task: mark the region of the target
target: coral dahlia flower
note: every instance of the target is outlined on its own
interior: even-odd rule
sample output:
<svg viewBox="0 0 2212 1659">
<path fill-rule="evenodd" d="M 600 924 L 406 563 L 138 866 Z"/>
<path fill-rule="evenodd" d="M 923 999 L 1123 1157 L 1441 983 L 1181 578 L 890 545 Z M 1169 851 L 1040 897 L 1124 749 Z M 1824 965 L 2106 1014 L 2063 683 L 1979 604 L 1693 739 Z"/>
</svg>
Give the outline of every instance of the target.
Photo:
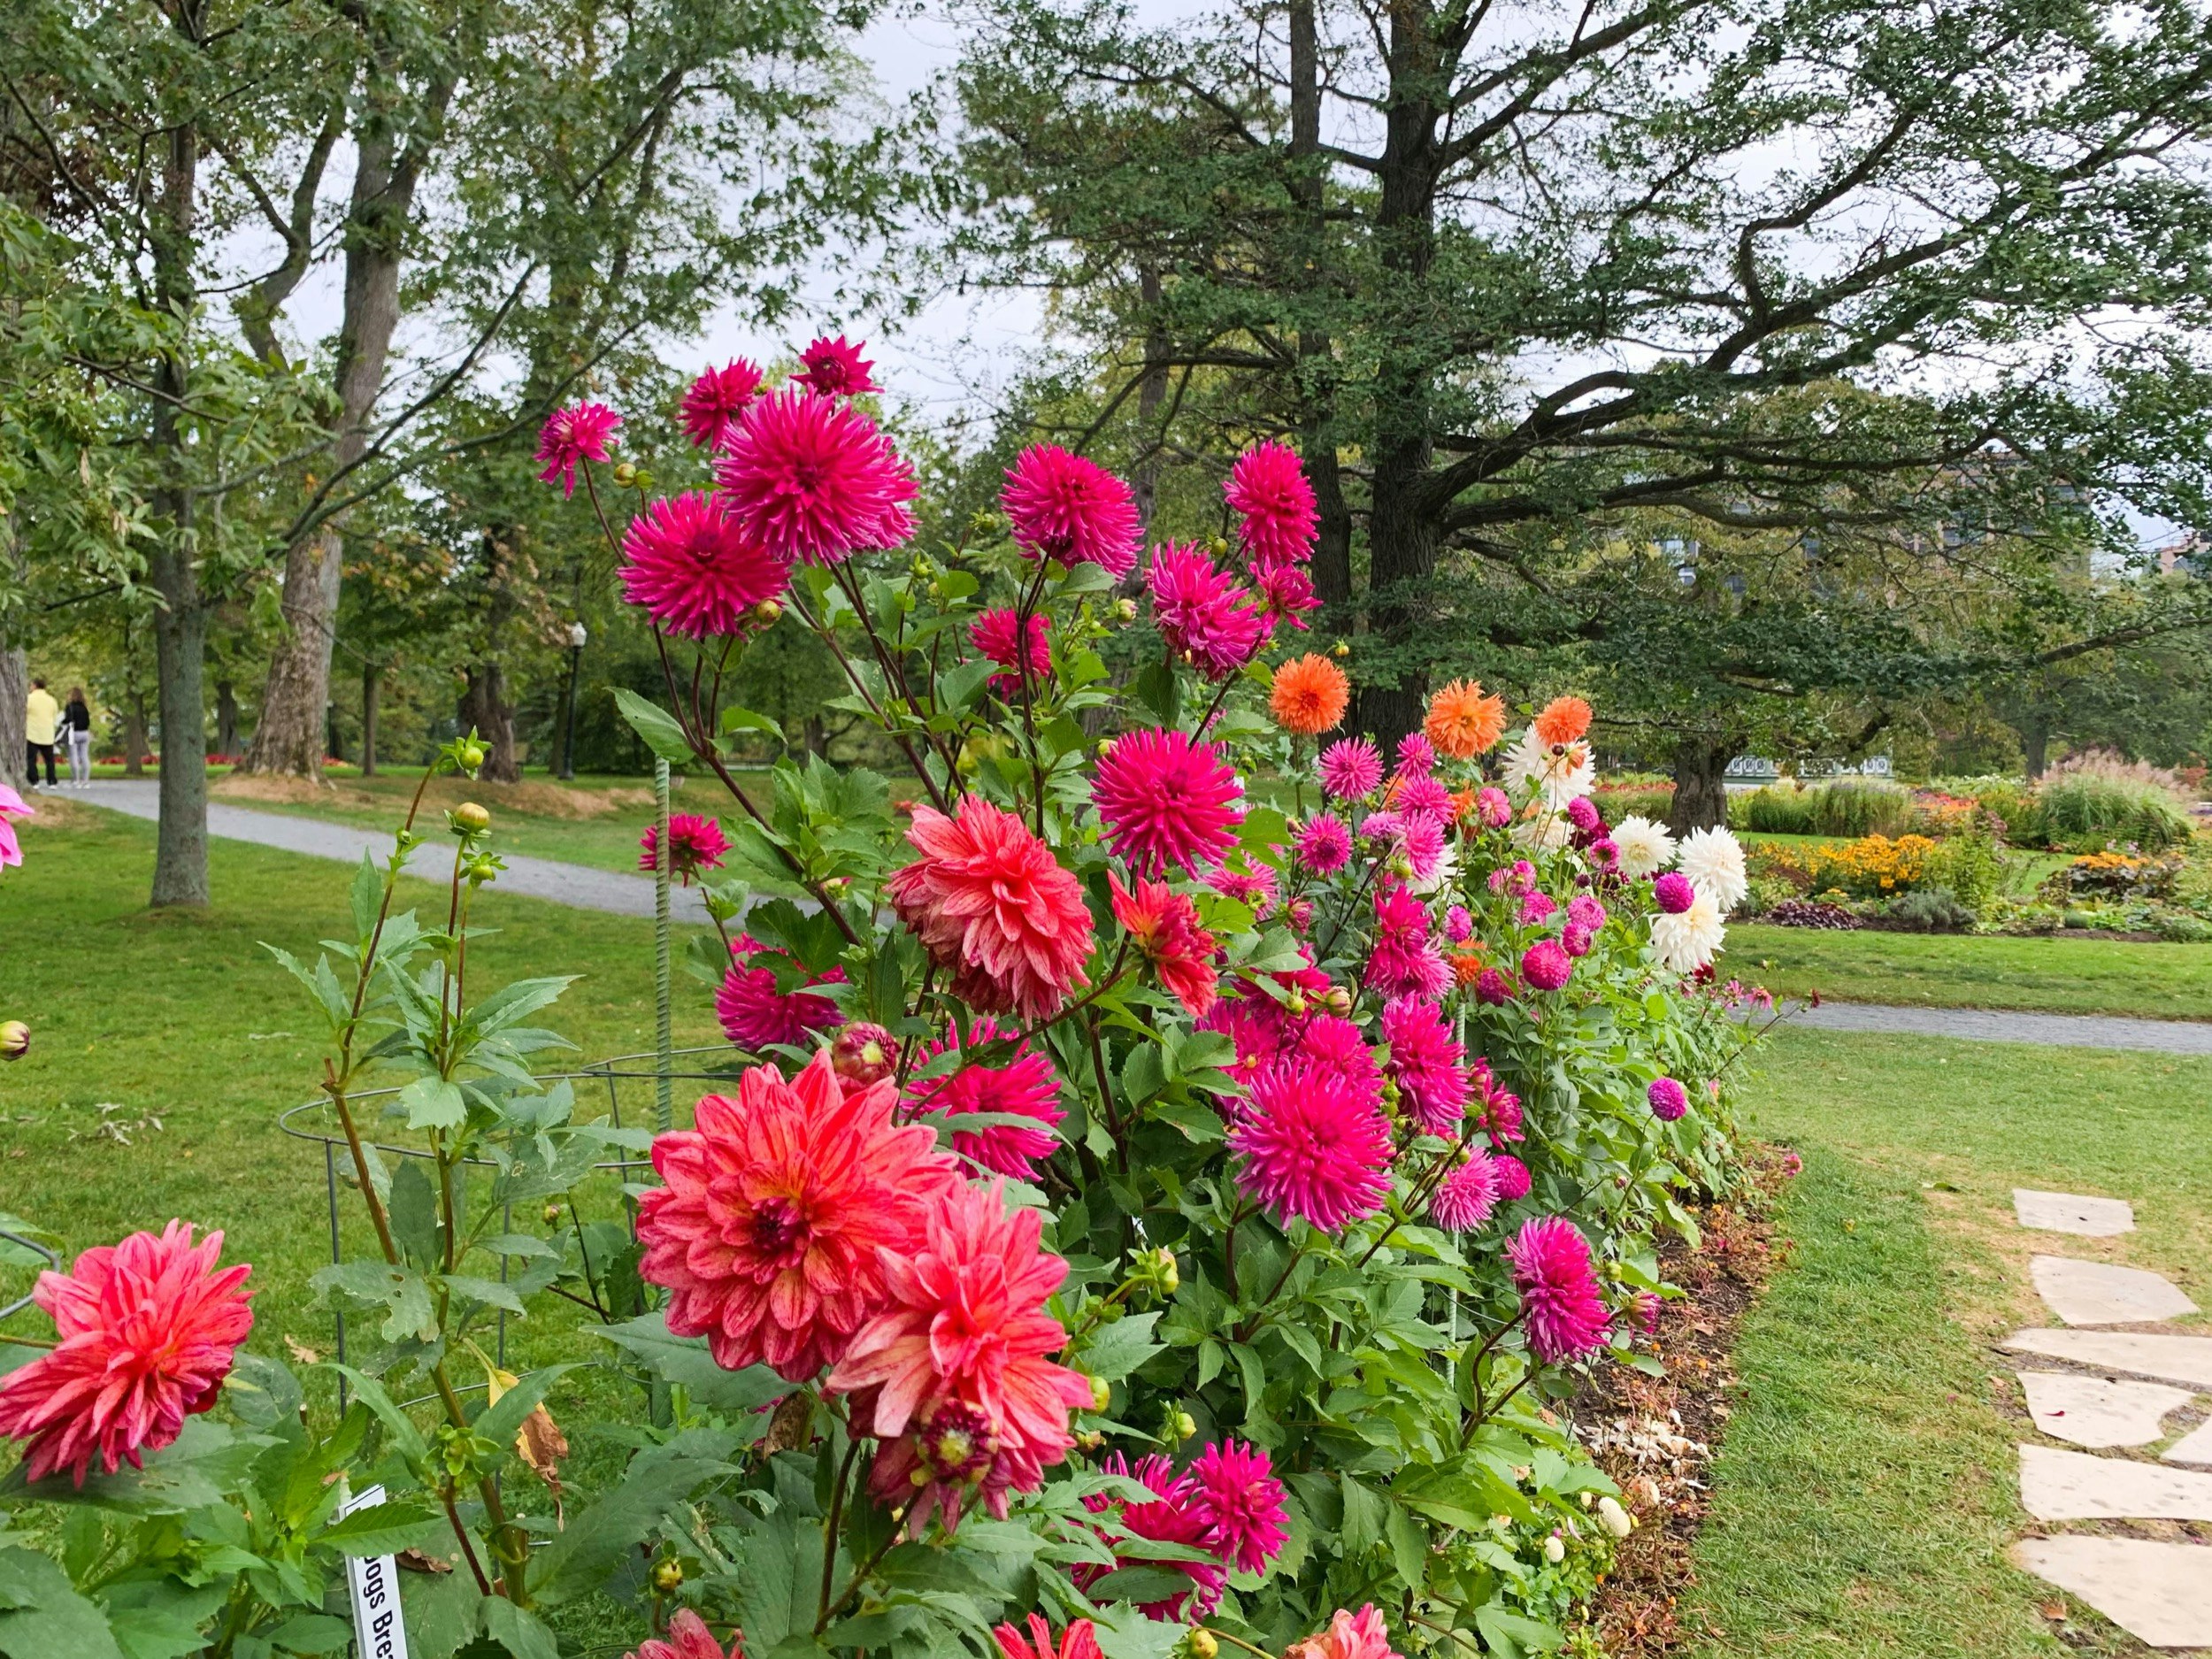
<svg viewBox="0 0 2212 1659">
<path fill-rule="evenodd" d="M 1438 751 L 1455 759 L 1468 760 L 1494 748 L 1503 733 L 1507 718 L 1502 697 L 1486 694 L 1478 681 L 1455 680 L 1432 695 L 1424 721 L 1423 731 Z"/>
<path fill-rule="evenodd" d="M 1545 1363 L 1562 1363 L 1586 1356 L 1605 1346 L 1609 1339 L 1609 1313 L 1601 1295 L 1588 1242 L 1570 1221 L 1556 1216 L 1533 1219 L 1525 1224 L 1504 1250 L 1522 1300 L 1521 1316 L 1531 1348 Z"/>
<path fill-rule="evenodd" d="M 6 785 L 0 785 L 0 868 L 23 864 L 18 833 L 13 826 L 13 819 L 36 816 L 35 810 L 27 805 L 18 792 Z"/>
<path fill-rule="evenodd" d="M 1027 1639 L 1010 1623 L 1002 1624 L 993 1631 L 1003 1659 L 1102 1659 L 1092 1620 L 1076 1619 L 1067 1626 L 1057 1647 L 1054 1644 L 1048 1622 L 1039 1614 L 1028 1615 L 1029 1635 Z"/>
<path fill-rule="evenodd" d="M 970 1059 L 948 1075 L 910 1081 L 903 1103 L 910 1115 L 947 1113 L 955 1151 L 985 1170 L 1029 1181 L 1038 1179 L 1037 1162 L 1049 1156 L 1062 1143 L 1052 1130 L 1066 1115 L 1059 1102 L 1057 1080 L 1050 1058 L 1022 1040 L 1001 1058 L 994 1047 L 1018 1034 L 986 1016 L 973 1021 L 962 1045 L 949 1035 L 926 1045 L 918 1055 L 918 1069 L 956 1047 L 992 1056 L 988 1060 Z M 1035 1120 L 1038 1128 L 1002 1124 L 972 1132 L 957 1128 L 959 1117 L 982 1113 L 1014 1115 Z"/>
<path fill-rule="evenodd" d="M 716 1012 L 726 1037 L 736 1047 L 756 1052 L 772 1045 L 807 1047 L 811 1032 L 838 1025 L 844 1018 L 834 1001 L 800 988 L 782 989 L 775 968 L 757 959 L 764 954 L 782 964 L 790 961 L 780 953 L 768 952 L 750 936 L 741 935 L 732 945 L 733 964 L 717 994 Z M 846 977 L 841 966 L 807 981 L 812 984 L 842 982 Z"/>
<path fill-rule="evenodd" d="M 1234 463 L 1224 489 L 1227 504 L 1240 516 L 1240 540 L 1248 557 L 1256 564 L 1307 561 L 1310 557 L 1319 522 L 1316 496 L 1295 451 L 1279 442 L 1267 441 L 1247 450 Z"/>
<path fill-rule="evenodd" d="M 218 1268 L 224 1233 L 218 1230 L 195 1245 L 191 1225 L 173 1219 L 159 1236 L 144 1231 L 81 1253 L 68 1273 L 42 1272 L 32 1294 L 54 1322 L 59 1343 L 0 1380 L 0 1433 L 25 1442 L 23 1468 L 29 1481 L 67 1468 L 79 1488 L 96 1462 L 106 1474 L 173 1443 L 186 1417 L 211 1408 L 253 1320 L 242 1285 L 252 1270 L 247 1265 Z"/>
<path fill-rule="evenodd" d="M 1469 1094 L 1469 1071 L 1462 1063 L 1464 1050 L 1435 1002 L 1417 998 L 1402 998 L 1386 1004 L 1381 1019 L 1384 1036 L 1390 1046 L 1389 1071 L 1416 1122 L 1429 1133 L 1445 1134 L 1462 1118 Z"/>
<path fill-rule="evenodd" d="M 651 1161 L 665 1184 L 641 1198 L 638 1225 L 643 1279 L 672 1291 L 666 1322 L 675 1335 L 705 1335 L 715 1363 L 728 1371 L 763 1362 L 792 1381 L 805 1380 L 844 1355 L 853 1337 L 887 1301 L 886 1257 L 903 1261 L 923 1234 L 927 1201 L 963 1187 L 954 1159 L 936 1150 L 933 1130 L 893 1122 L 898 1091 L 888 1080 L 847 1094 L 825 1048 L 787 1084 L 774 1065 L 759 1064 L 741 1075 L 734 1099 L 710 1094 L 698 1102 L 695 1129 L 660 1134 L 652 1144 Z"/>
<path fill-rule="evenodd" d="M 1286 1494 L 1265 1451 L 1233 1440 L 1210 1444 L 1187 1470 L 1193 1504 L 1206 1523 L 1205 1546 L 1239 1570 L 1254 1575 L 1263 1571 L 1282 1548 L 1288 1536 Z"/>
<path fill-rule="evenodd" d="M 718 485 L 733 510 L 768 553 L 783 561 L 826 565 L 840 562 L 858 550 L 899 547 L 913 534 L 914 520 L 908 504 L 918 493 L 912 470 L 866 415 L 842 400 L 787 389 L 756 400 L 730 439 L 717 468 Z"/>
<path fill-rule="evenodd" d="M 999 665 L 1002 672 L 990 676 L 990 687 L 1006 699 L 1019 697 L 1023 683 L 1023 653 L 1017 649 L 1018 612 L 1010 606 L 982 611 L 970 625 L 969 636 L 971 647 Z M 1027 669 L 1033 688 L 1040 688 L 1051 673 L 1051 661 L 1047 620 L 1041 614 L 1029 617 L 1025 630 Z"/>
<path fill-rule="evenodd" d="M 1114 915 L 1153 965 L 1163 985 L 1194 1018 L 1205 1016 L 1216 1002 L 1217 978 L 1213 963 L 1216 944 L 1211 933 L 1201 926 L 1195 906 L 1189 895 L 1171 890 L 1164 883 L 1138 879 L 1134 892 L 1124 887 L 1117 874 L 1108 872 Z"/>
<path fill-rule="evenodd" d="M 803 369 L 791 377 L 794 383 L 806 386 L 817 395 L 853 397 L 879 389 L 872 378 L 872 360 L 863 358 L 860 344 L 849 343 L 841 334 L 833 339 L 818 337 L 800 353 Z"/>
<path fill-rule="evenodd" d="M 734 634 L 761 619 L 755 608 L 780 596 L 788 587 L 788 565 L 769 554 L 718 497 L 689 491 L 678 497 L 656 501 L 631 524 L 624 537 L 620 575 L 625 600 L 645 609 L 662 629 L 696 639 Z"/>
<path fill-rule="evenodd" d="M 1335 727 L 1341 720 L 1348 705 L 1349 682 L 1341 669 L 1324 657 L 1310 653 L 1282 664 L 1274 672 L 1269 708 L 1279 726 L 1298 736 L 1314 736 Z"/>
<path fill-rule="evenodd" d="M 1565 695 L 1553 699 L 1535 718 L 1532 726 L 1539 740 L 1547 746 L 1561 746 L 1575 743 L 1587 733 L 1594 714 L 1588 703 L 1578 697 Z"/>
<path fill-rule="evenodd" d="M 1264 647 L 1271 631 L 1270 620 L 1245 588 L 1194 545 L 1170 542 L 1156 548 L 1146 578 L 1154 603 L 1156 626 L 1170 649 L 1187 658 L 1206 679 L 1218 683 L 1238 672 Z"/>
<path fill-rule="evenodd" d="M 1092 791 L 1110 847 L 1139 874 L 1156 875 L 1172 865 L 1192 874 L 1221 860 L 1234 845 L 1242 818 L 1241 794 L 1234 772 L 1216 749 L 1177 730 L 1146 729 L 1120 735 L 1096 765 Z"/>
<path fill-rule="evenodd" d="M 603 403 L 588 402 L 553 411 L 542 426 L 535 459 L 546 464 L 539 476 L 541 482 L 562 481 L 565 497 L 572 497 L 577 467 L 586 462 L 606 462 L 616 428 L 623 424 L 623 419 Z"/>
<path fill-rule="evenodd" d="M 1333 798 L 1342 801 L 1361 801 L 1373 793 L 1382 783 L 1383 766 L 1380 756 L 1371 739 L 1362 737 L 1337 741 L 1322 752 L 1319 761 L 1319 775 L 1324 790 Z"/>
<path fill-rule="evenodd" d="M 1328 1630 L 1295 1643 L 1285 1651 L 1284 1659 L 1402 1659 L 1391 1647 L 1383 1615 L 1371 1604 L 1367 1604 L 1356 1615 L 1340 1609 L 1336 1612 Z"/>
<path fill-rule="evenodd" d="M 710 367 L 699 375 L 681 398 L 679 416 L 693 446 L 718 452 L 734 432 L 741 419 L 758 392 L 763 377 L 759 367 L 741 357 L 718 369 Z"/>
<path fill-rule="evenodd" d="M 701 871 L 718 868 L 729 844 L 715 817 L 692 814 L 672 814 L 670 818 L 671 874 L 685 886 Z M 649 874 L 658 869 L 658 825 L 648 825 L 641 837 L 640 870 Z"/>
<path fill-rule="evenodd" d="M 680 1608 L 670 1619 L 666 1639 L 647 1639 L 627 1659 L 744 1659 L 742 1634 L 735 1634 L 726 1654 L 700 1615 L 690 1608 Z"/>
<path fill-rule="evenodd" d="M 1142 527 L 1129 486 L 1093 462 L 1051 445 L 1038 444 L 1024 451 L 1007 472 L 1001 497 L 1017 545 L 1032 558 L 1097 564 L 1119 581 L 1137 562 Z"/>
<path fill-rule="evenodd" d="M 1294 1058 L 1264 1064 L 1253 1078 L 1246 1115 L 1227 1142 L 1241 1161 L 1235 1178 L 1239 1187 L 1281 1217 L 1297 1216 L 1325 1233 L 1338 1233 L 1353 1221 L 1379 1212 L 1389 1190 L 1388 1166 L 1393 1154 L 1389 1125 L 1380 1110 L 1338 1075 Z"/>
<path fill-rule="evenodd" d="M 1042 1018 L 1058 1011 L 1073 985 L 1089 983 L 1082 970 L 1094 945 L 1093 924 L 1078 880 L 1014 815 L 972 795 L 958 802 L 956 818 L 918 804 L 907 838 L 922 856 L 891 876 L 885 891 L 897 914 L 912 929 L 938 964 L 955 971 L 954 992 L 979 1010 Z"/>
</svg>

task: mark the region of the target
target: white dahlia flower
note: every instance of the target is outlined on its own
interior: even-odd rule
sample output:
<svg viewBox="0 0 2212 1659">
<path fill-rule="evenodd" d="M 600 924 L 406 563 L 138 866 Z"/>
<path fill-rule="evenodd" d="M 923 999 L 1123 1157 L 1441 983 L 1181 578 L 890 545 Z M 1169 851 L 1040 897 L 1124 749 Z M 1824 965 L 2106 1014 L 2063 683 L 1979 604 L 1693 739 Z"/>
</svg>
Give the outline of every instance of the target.
<svg viewBox="0 0 2212 1659">
<path fill-rule="evenodd" d="M 1639 815 L 1631 815 L 1612 828 L 1610 835 L 1619 851 L 1619 874 L 1627 879 L 1643 879 L 1657 873 L 1674 860 L 1677 846 L 1675 839 L 1664 826 Z"/>
<path fill-rule="evenodd" d="M 1688 910 L 1678 914 L 1659 913 L 1651 919 L 1651 942 L 1655 957 L 1664 968 L 1686 975 L 1707 966 L 1722 949 L 1725 934 L 1723 915 L 1710 896 L 1701 891 Z"/>
<path fill-rule="evenodd" d="M 1683 838 L 1679 845 L 1677 866 L 1700 895 L 1709 897 L 1724 917 L 1746 897 L 1748 888 L 1742 846 L 1730 831 L 1724 827 L 1694 830 Z"/>
<path fill-rule="evenodd" d="M 1509 794 L 1518 803 L 1535 792 L 1553 809 L 1563 809 L 1571 800 L 1589 795 L 1596 783 L 1594 764 L 1588 744 L 1579 741 L 1547 746 L 1532 728 L 1524 732 L 1509 750 L 1502 774 Z"/>
</svg>

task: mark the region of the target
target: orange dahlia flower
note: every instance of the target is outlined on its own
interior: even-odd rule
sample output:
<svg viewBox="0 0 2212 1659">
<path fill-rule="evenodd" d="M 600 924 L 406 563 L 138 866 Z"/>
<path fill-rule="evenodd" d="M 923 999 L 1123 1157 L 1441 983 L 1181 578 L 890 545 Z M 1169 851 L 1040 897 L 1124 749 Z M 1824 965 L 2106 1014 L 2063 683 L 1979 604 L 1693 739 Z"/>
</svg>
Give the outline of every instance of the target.
<svg viewBox="0 0 2212 1659">
<path fill-rule="evenodd" d="M 1282 728 L 1297 735 L 1312 736 L 1332 729 L 1340 722 L 1348 705 L 1350 687 L 1345 673 L 1328 659 L 1310 652 L 1276 668 L 1269 706 L 1275 719 Z"/>
<path fill-rule="evenodd" d="M 1579 697 L 1567 695 L 1553 699 L 1535 718 L 1533 728 L 1540 741 L 1547 746 L 1571 744 L 1582 738 L 1589 728 L 1593 716 L 1591 707 Z"/>
<path fill-rule="evenodd" d="M 1450 960 L 1455 983 L 1462 987 L 1471 986 L 1479 979 L 1486 965 L 1483 953 L 1479 948 L 1470 946 L 1453 952 Z"/>
<path fill-rule="evenodd" d="M 1493 748 L 1505 732 L 1506 714 L 1502 697 L 1485 694 L 1478 681 L 1455 680 L 1433 694 L 1424 723 L 1424 733 L 1439 751 L 1455 759 L 1470 759 Z"/>
</svg>

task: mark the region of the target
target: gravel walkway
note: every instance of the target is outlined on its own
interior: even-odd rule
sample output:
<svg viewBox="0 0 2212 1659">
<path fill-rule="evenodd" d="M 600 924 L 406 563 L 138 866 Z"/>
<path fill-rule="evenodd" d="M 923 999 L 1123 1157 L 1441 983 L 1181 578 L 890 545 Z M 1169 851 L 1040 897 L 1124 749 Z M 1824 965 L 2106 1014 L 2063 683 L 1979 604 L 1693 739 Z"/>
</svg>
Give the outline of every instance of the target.
<svg viewBox="0 0 2212 1659">
<path fill-rule="evenodd" d="M 518 894 L 598 911 L 649 918 L 655 911 L 655 885 L 651 878 L 514 855 L 504 855 L 506 869 L 495 886 L 498 892 Z M 391 849 L 391 833 L 241 808 L 211 801 L 208 809 L 210 834 L 357 865 L 365 852 L 380 864 Z M 87 790 L 60 792 L 65 795 L 151 821 L 158 818 L 158 784 L 151 780 L 96 780 Z M 706 923 L 704 902 L 696 890 L 679 887 L 672 894 L 672 914 L 678 921 Z M 416 849 L 414 873 L 419 874 L 426 845 Z"/>
<path fill-rule="evenodd" d="M 1819 1008 L 1794 1005 L 1789 1025 L 1821 1030 L 1909 1034 L 1971 1040 L 2212 1056 L 2212 1023 L 2017 1011 L 1887 1006 L 1824 1002 Z"/>
</svg>

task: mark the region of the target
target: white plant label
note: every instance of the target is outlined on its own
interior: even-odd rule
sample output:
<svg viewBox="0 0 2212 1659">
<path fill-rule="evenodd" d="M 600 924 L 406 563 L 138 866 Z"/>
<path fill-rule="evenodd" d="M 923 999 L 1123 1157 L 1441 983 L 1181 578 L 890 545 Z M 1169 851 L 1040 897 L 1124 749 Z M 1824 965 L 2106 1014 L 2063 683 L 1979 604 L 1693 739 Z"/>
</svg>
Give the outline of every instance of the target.
<svg viewBox="0 0 2212 1659">
<path fill-rule="evenodd" d="M 388 1555 L 380 1557 L 349 1557 L 348 1568 L 358 1659 L 409 1659 L 394 1556 Z M 342 1502 L 337 1513 L 341 1517 L 385 1502 L 386 1491 L 380 1484 Z"/>
</svg>

